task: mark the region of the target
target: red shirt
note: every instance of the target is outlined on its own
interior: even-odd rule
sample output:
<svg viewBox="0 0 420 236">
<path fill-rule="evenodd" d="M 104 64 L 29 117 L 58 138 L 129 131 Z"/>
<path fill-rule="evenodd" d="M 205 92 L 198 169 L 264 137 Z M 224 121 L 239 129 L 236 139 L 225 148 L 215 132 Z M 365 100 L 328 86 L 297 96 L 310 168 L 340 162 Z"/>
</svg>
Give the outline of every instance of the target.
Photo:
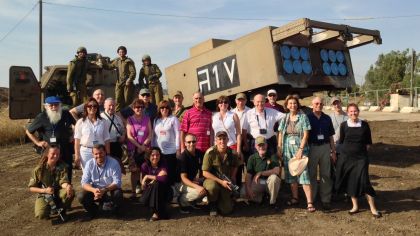
<svg viewBox="0 0 420 236">
<path fill-rule="evenodd" d="M 266 102 L 264 106 L 268 108 L 271 108 L 283 113 L 285 113 L 285 111 L 283 107 L 284 106 L 282 106 L 277 103 L 274 104 L 276 105 L 272 105 L 268 102 Z"/>
<path fill-rule="evenodd" d="M 205 153 L 210 146 L 210 131 L 212 128 L 212 112 L 205 108 L 200 110 L 195 107 L 193 107 L 186 111 L 184 115 L 180 129 L 184 134 L 189 133 L 194 134 L 197 139 L 197 144 L 195 148 Z"/>
</svg>

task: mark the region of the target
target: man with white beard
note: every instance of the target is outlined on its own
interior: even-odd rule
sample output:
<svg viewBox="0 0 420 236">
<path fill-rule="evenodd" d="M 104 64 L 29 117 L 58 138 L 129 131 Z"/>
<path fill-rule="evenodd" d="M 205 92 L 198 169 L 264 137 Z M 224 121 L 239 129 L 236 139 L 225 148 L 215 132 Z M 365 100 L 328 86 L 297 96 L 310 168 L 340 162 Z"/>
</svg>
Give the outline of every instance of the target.
<svg viewBox="0 0 420 236">
<path fill-rule="evenodd" d="M 60 157 L 68 166 L 68 175 L 70 182 L 72 175 L 72 149 L 73 145 L 70 143 L 72 135 L 72 127 L 75 123 L 75 121 L 70 113 L 66 110 L 62 110 L 60 98 L 52 96 L 46 98 L 44 104 L 44 111 L 37 115 L 37 116 L 28 126 L 26 130 L 27 135 L 35 145 L 38 152 L 41 153 L 50 144 L 55 144 L 60 146 L 61 153 Z M 38 132 L 38 137 L 33 133 Z"/>
</svg>

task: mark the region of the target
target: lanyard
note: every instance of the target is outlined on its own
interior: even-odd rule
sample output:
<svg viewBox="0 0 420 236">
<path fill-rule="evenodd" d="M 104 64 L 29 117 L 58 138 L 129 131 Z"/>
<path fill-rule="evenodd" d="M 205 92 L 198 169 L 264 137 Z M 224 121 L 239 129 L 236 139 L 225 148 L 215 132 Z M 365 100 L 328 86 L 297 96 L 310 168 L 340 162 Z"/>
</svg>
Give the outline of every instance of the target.
<svg viewBox="0 0 420 236">
<path fill-rule="evenodd" d="M 96 164 L 96 169 L 99 175 L 99 178 L 98 179 L 100 180 L 105 171 L 107 162 L 107 161 L 105 158 L 105 163 L 103 169 L 102 167 L 102 172 L 101 170 L 100 172 L 101 168 L 100 169 L 97 163 Z M 108 157 L 104 157 L 106 158 Z"/>
<path fill-rule="evenodd" d="M 99 120 L 96 121 L 96 125 L 94 124 L 88 119 L 89 127 L 90 125 L 89 129 L 93 131 L 94 136 L 94 140 L 96 140 L 96 136 L 97 130 L 99 126 Z"/>
<path fill-rule="evenodd" d="M 266 130 L 268 127 L 266 116 L 266 111 L 264 108 L 264 117 Z M 256 115 L 257 123 L 259 128 L 261 129 L 259 121 L 259 117 L 257 113 Z"/>
</svg>

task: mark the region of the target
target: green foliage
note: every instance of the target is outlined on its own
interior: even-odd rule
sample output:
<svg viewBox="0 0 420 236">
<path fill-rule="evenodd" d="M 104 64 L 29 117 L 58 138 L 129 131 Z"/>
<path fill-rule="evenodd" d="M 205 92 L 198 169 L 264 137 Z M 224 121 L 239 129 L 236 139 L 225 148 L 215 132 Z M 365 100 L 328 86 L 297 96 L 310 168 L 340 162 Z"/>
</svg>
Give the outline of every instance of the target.
<svg viewBox="0 0 420 236">
<path fill-rule="evenodd" d="M 365 83 L 362 87 L 366 90 L 385 89 L 390 88 L 393 84 L 401 82 L 406 87 L 409 83 L 410 79 L 411 57 L 411 51 L 407 49 L 403 51 L 391 51 L 390 53 L 384 54 L 380 54 L 375 64 L 371 66 L 367 73 L 365 77 Z M 417 72 L 420 68 L 420 63 L 418 61 L 415 68 Z M 418 77 L 416 82 L 420 82 Z M 419 53 L 418 55 L 415 57 L 419 57 Z"/>
</svg>

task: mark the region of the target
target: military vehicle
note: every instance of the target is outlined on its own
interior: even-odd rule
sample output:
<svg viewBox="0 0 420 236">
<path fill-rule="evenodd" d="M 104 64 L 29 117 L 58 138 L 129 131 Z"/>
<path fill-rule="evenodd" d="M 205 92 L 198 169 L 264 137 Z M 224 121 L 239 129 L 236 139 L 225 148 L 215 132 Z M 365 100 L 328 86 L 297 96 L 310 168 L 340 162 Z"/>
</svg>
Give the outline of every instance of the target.
<svg viewBox="0 0 420 236">
<path fill-rule="evenodd" d="M 10 119 L 32 119 L 43 109 L 41 104 L 45 97 L 52 96 L 59 96 L 63 102 L 64 106 L 69 107 L 72 102 L 66 87 L 67 65 L 53 65 L 51 66 L 46 66 L 40 81 L 38 81 L 31 68 L 19 66 L 11 66 L 9 72 L 9 115 Z M 92 62 L 87 73 L 87 79 L 88 95 L 92 94 L 94 89 L 100 89 L 104 90 L 105 94 L 114 94 L 115 85 L 118 75 L 116 70 L 104 70 L 94 63 L 97 59 L 98 54 L 92 53 L 87 55 L 88 60 Z M 105 60 L 109 62 L 109 57 L 102 57 L 101 60 Z"/>
<path fill-rule="evenodd" d="M 380 45 L 382 41 L 379 31 L 359 28 L 346 25 L 326 23 L 303 18 L 280 27 L 269 26 L 234 40 L 210 39 L 195 46 L 190 49 L 190 58 L 166 68 L 166 75 L 169 97 L 173 96 L 177 90 L 183 91 L 184 96 L 198 91 L 202 92 L 209 107 L 215 107 L 214 101 L 221 95 L 233 96 L 240 92 L 244 92 L 250 97 L 257 93 L 265 94 L 268 89 L 276 89 L 280 100 L 291 92 L 298 92 L 303 97 L 312 96 L 313 92 L 320 91 L 329 91 L 349 89 L 355 85 L 353 70 L 349 50 L 373 42 Z M 185 106 L 192 106 L 192 99 L 184 99 Z"/>
</svg>

